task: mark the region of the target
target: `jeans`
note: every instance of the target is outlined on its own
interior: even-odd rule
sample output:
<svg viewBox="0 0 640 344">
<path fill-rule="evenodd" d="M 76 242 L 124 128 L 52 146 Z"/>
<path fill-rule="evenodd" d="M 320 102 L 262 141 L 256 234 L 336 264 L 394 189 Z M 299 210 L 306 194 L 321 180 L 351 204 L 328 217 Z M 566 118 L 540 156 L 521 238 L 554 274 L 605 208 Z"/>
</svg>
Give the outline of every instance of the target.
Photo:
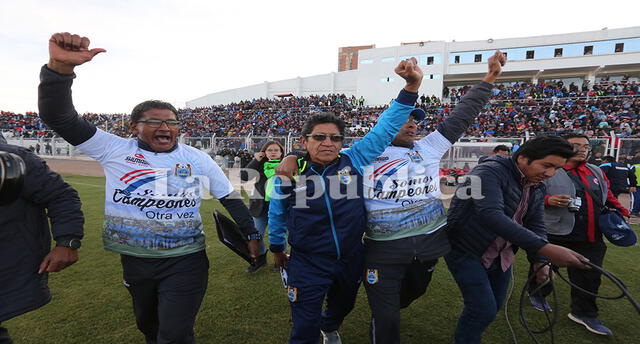
<svg viewBox="0 0 640 344">
<path fill-rule="evenodd" d="M 263 239 L 259 241 L 259 254 L 261 255 L 266 253 L 266 251 L 264 242 L 265 238 L 265 234 L 268 223 L 268 212 L 264 212 L 258 217 L 253 217 L 254 223 L 255 226 L 257 230 L 263 238 Z"/>
<path fill-rule="evenodd" d="M 497 313 L 503 306 L 511 276 L 511 267 L 503 272 L 501 268 L 499 258 L 495 260 L 489 268 L 485 268 L 480 259 L 460 250 L 453 248 L 451 252 L 444 257 L 450 271 L 461 291 L 464 301 L 464 309 L 458 320 L 455 332 L 455 344 L 480 344 L 482 335 L 485 329 L 495 320 Z"/>
<path fill-rule="evenodd" d="M 631 213 L 633 214 L 637 214 L 640 213 L 640 187 L 638 187 L 636 192 L 631 193 L 632 205 Z"/>
</svg>

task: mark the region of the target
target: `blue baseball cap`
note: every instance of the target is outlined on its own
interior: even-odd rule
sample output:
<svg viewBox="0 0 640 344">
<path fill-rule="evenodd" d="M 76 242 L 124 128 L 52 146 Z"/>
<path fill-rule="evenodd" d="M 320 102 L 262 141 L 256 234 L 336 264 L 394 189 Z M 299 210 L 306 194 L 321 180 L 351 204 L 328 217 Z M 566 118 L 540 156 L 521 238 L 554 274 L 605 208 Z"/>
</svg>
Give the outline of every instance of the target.
<svg viewBox="0 0 640 344">
<path fill-rule="evenodd" d="M 426 116 L 426 112 L 423 109 L 419 108 L 415 108 L 410 114 L 410 116 L 413 116 L 414 120 L 418 121 L 422 121 Z"/>
<path fill-rule="evenodd" d="M 633 230 L 620 214 L 614 211 L 601 214 L 599 218 L 599 227 L 604 236 L 613 244 L 617 246 L 627 247 L 635 245 L 637 241 L 637 236 Z"/>
</svg>

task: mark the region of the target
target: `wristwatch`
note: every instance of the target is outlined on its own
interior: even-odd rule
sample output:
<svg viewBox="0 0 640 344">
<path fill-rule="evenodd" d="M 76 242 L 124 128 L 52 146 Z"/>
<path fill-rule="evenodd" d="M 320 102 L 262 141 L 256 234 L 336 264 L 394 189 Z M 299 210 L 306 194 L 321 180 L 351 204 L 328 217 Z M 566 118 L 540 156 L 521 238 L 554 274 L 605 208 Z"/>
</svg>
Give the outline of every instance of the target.
<svg viewBox="0 0 640 344">
<path fill-rule="evenodd" d="M 60 241 L 59 240 L 56 244 L 57 247 L 63 247 L 70 248 L 75 250 L 81 247 L 81 243 L 80 239 L 74 238 L 70 239 L 68 239 Z"/>
<path fill-rule="evenodd" d="M 262 240 L 263 238 L 261 234 L 257 232 L 247 235 L 247 240 L 254 240 L 254 239 L 258 240 Z"/>
</svg>

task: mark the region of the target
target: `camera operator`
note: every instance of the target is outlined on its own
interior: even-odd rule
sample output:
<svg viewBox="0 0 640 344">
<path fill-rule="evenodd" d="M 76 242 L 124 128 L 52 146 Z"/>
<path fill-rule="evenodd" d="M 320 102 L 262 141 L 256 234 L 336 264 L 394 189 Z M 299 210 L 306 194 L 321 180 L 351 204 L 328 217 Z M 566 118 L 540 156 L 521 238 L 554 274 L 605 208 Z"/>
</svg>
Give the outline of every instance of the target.
<svg viewBox="0 0 640 344">
<path fill-rule="evenodd" d="M 569 134 L 563 136 L 573 147 L 576 155 L 568 161 L 564 168 L 558 170 L 555 176 L 546 180 L 545 214 L 544 219 L 548 234 L 548 238 L 551 243 L 569 248 L 583 255 L 596 265 L 601 266 L 607 249 L 598 224 L 602 204 L 618 209 L 623 216 L 629 216 L 629 211 L 620 204 L 611 191 L 607 177 L 598 166 L 586 162 L 591 148 L 588 137 L 580 134 Z M 571 287 L 571 312 L 567 316 L 575 322 L 585 326 L 590 332 L 608 336 L 613 333 L 599 321 L 596 298 Z M 568 268 L 568 274 L 571 282 L 597 295 L 601 280 L 601 274 L 593 269 L 587 270 Z M 543 295 L 544 291 L 537 295 L 530 295 L 531 305 L 540 310 L 551 310 Z M 536 286 L 530 286 L 530 292 Z M 598 198 L 594 201 L 592 194 Z"/>
<path fill-rule="evenodd" d="M 24 162 L 25 167 L 24 184 L 15 201 L 0 206 L 0 323 L 24 313 L 40 308 L 51 300 L 51 295 L 47 286 L 48 272 L 57 272 L 76 262 L 78 258 L 77 250 L 80 246 L 80 240 L 83 236 L 84 219 L 79 198 L 77 192 L 56 173 L 50 170 L 44 161 L 34 153 L 24 148 L 8 144 L 0 132 L 0 151 L 12 153 L 20 157 Z M 6 328 L 0 326 L 0 344 L 8 344 L 12 343 Z M 56 243 L 55 249 L 50 250 L 52 233 Z M 9 196 L 2 194 L 2 200 L 6 201 Z"/>
</svg>

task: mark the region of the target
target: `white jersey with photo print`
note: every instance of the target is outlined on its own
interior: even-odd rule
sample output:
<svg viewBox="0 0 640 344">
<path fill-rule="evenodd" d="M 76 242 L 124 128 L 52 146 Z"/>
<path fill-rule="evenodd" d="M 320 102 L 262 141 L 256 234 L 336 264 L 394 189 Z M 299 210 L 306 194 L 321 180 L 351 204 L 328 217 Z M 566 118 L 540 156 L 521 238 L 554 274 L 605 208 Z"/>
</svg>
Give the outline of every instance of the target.
<svg viewBox="0 0 640 344">
<path fill-rule="evenodd" d="M 365 237 L 372 240 L 394 240 L 421 234 L 432 233 L 446 225 L 446 215 L 441 197 L 439 174 L 440 170 L 440 160 L 452 145 L 439 131 L 435 131 L 422 139 L 415 141 L 412 148 L 396 146 L 389 146 L 374 162 L 372 166 L 367 169 L 365 176 L 365 204 L 368 215 L 368 226 Z"/>
<path fill-rule="evenodd" d="M 140 149 L 136 139 L 125 139 L 99 130 L 89 139 L 76 147 L 84 153 L 100 162 L 105 172 L 105 213 L 103 239 L 105 249 L 123 254 L 141 257 L 172 257 L 200 251 L 205 248 L 203 226 L 199 212 L 203 190 L 207 190 L 212 196 L 219 199 L 233 192 L 233 187 L 218 165 L 205 153 L 184 144 L 179 144 L 175 150 L 167 153 L 157 153 Z"/>
</svg>

